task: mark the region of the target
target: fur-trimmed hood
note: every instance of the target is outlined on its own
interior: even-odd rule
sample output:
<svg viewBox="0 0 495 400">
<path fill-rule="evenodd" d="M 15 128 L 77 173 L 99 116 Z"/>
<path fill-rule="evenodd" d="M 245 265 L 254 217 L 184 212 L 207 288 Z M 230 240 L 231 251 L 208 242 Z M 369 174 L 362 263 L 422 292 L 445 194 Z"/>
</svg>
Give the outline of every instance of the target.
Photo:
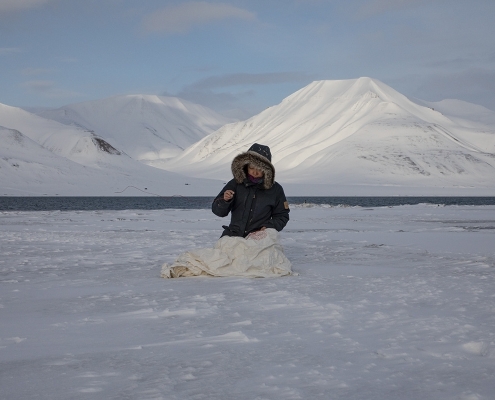
<svg viewBox="0 0 495 400">
<path fill-rule="evenodd" d="M 232 162 L 231 168 L 234 178 L 238 184 L 243 183 L 247 177 L 246 169 L 248 165 L 260 170 L 264 173 L 263 184 L 263 189 L 270 189 L 273 185 L 275 181 L 275 168 L 269 159 L 258 153 L 256 151 L 248 150 L 247 152 L 237 155 Z"/>
</svg>

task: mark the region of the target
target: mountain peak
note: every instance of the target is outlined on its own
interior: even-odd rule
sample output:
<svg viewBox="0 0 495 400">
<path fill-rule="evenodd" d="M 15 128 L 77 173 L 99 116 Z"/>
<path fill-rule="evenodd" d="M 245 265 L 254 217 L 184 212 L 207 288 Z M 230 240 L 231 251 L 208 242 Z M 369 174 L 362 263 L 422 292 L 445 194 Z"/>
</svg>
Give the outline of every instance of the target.
<svg viewBox="0 0 495 400">
<path fill-rule="evenodd" d="M 475 129 L 467 123 L 449 118 L 432 108 L 415 103 L 382 82 L 366 77 L 356 79 L 332 81 L 315 81 L 286 98 L 280 103 L 245 121 L 227 125 L 184 151 L 180 156 L 165 163 L 163 168 L 197 177 L 221 177 L 227 180 L 230 170 L 228 166 L 234 156 L 248 148 L 255 141 L 271 147 L 278 178 L 288 182 L 362 184 L 385 182 L 401 185 L 405 182 L 432 185 L 442 182 L 464 182 L 488 182 L 487 176 L 495 176 L 495 133 Z"/>
<path fill-rule="evenodd" d="M 380 98 L 386 101 L 402 101 L 407 100 L 404 96 L 379 80 L 374 79 L 367 77 L 361 77 L 361 78 L 345 80 L 325 80 L 315 81 L 289 96 L 284 101 L 288 102 L 309 100 L 310 98 L 321 99 L 326 101 L 339 98 L 344 99 L 352 99 L 360 97 Z"/>
</svg>

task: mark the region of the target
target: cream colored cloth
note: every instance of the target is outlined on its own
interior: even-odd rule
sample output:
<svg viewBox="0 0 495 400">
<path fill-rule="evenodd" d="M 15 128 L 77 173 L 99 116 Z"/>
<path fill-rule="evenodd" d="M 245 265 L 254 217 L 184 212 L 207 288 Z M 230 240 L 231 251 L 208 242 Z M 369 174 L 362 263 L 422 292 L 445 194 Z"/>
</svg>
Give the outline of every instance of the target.
<svg viewBox="0 0 495 400">
<path fill-rule="evenodd" d="M 291 263 L 284 254 L 281 246 L 278 241 L 278 232 L 274 229 L 268 229 L 252 233 L 246 238 L 225 236 L 219 239 L 213 248 L 204 248 L 194 250 L 181 254 L 173 264 L 163 264 L 160 276 L 164 278 L 172 278 L 202 275 L 224 277 L 231 276 L 254 277 L 271 277 L 291 275 Z"/>
</svg>

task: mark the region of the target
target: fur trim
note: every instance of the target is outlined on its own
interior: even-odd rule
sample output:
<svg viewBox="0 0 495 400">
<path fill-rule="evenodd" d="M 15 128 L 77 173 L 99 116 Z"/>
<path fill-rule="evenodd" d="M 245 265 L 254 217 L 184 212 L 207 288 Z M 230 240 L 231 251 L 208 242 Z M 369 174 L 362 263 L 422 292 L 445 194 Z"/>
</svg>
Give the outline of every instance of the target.
<svg viewBox="0 0 495 400">
<path fill-rule="evenodd" d="M 245 170 L 245 166 L 250 165 L 260 170 L 264 173 L 264 178 L 263 185 L 264 189 L 269 189 L 273 186 L 275 179 L 275 169 L 272 163 L 265 157 L 253 151 L 247 151 L 236 156 L 232 163 L 231 168 L 235 181 L 240 184 L 247 178 Z"/>
</svg>

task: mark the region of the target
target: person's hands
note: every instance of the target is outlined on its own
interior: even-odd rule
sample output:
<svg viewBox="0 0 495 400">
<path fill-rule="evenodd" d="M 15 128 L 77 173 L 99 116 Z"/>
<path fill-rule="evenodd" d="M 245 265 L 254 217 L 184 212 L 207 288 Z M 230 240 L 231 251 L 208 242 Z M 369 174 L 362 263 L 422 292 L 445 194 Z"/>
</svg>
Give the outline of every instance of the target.
<svg viewBox="0 0 495 400">
<path fill-rule="evenodd" d="M 224 197 L 223 197 L 225 201 L 230 201 L 233 197 L 235 192 L 231 190 L 226 190 L 224 193 Z"/>
<path fill-rule="evenodd" d="M 267 229 L 264 225 L 263 227 L 260 228 L 260 231 L 263 231 Z"/>
</svg>

